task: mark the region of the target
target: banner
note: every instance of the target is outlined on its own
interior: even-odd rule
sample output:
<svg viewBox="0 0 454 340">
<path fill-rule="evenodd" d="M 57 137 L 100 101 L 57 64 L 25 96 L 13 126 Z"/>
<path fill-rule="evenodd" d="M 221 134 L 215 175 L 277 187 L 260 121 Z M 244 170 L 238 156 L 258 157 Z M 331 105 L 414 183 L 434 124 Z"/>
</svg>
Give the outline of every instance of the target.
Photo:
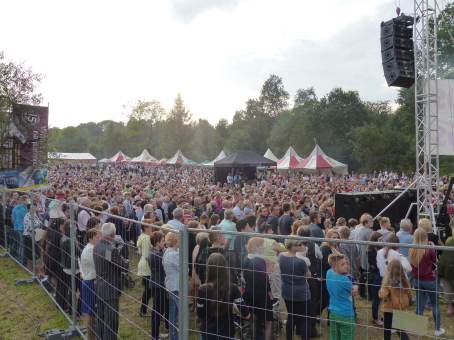
<svg viewBox="0 0 454 340">
<path fill-rule="evenodd" d="M 438 82 L 438 98 L 439 134 L 439 155 L 447 155 L 454 156 L 454 79 L 440 79 Z"/>
<path fill-rule="evenodd" d="M 0 133 L 1 150 L 0 165 L 0 188 L 5 189 L 17 189 L 28 190 L 47 186 L 48 182 L 47 157 L 48 117 L 48 107 L 34 106 L 29 105 L 13 104 L 11 113 L 4 115 L 1 122 Z"/>
</svg>

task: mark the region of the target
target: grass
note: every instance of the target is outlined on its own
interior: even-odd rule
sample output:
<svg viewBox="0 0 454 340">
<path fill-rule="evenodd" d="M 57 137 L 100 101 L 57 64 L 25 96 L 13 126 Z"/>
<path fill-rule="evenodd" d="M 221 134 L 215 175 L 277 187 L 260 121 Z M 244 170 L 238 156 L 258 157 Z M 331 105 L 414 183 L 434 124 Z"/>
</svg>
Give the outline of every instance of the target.
<svg viewBox="0 0 454 340">
<path fill-rule="evenodd" d="M 45 293 L 37 285 L 25 286 L 15 286 L 15 278 L 28 278 L 29 274 L 21 269 L 10 259 L 0 257 L 0 340 L 33 339 L 39 339 L 38 334 L 53 328 L 64 329 L 68 327 L 68 323 Z M 130 251 L 130 272 L 136 283 L 134 288 L 124 290 L 120 303 L 120 321 L 118 338 L 131 340 L 140 339 L 149 339 L 151 330 L 151 317 L 139 317 L 140 301 L 143 289 L 140 280 L 135 274 L 137 269 L 138 255 Z M 370 339 L 374 340 L 383 339 L 383 331 L 373 326 L 371 319 L 371 310 L 370 303 L 362 299 L 357 299 L 356 303 L 358 319 L 356 330 L 356 339 Z M 447 317 L 447 306 L 441 299 L 442 325 L 447 332 L 443 339 L 454 339 L 454 317 Z M 417 337 L 410 334 L 410 339 L 433 339 L 433 320 L 430 313 L 426 312 L 429 322 L 428 337 Z M 198 329 L 194 313 L 190 314 L 190 329 Z M 322 329 L 323 336 L 319 339 L 327 339 L 328 329 L 326 322 L 322 322 Z M 199 335 L 195 332 L 190 334 L 190 340 L 199 340 Z M 284 340 L 286 336 L 279 336 L 277 340 Z M 414 311 L 415 307 L 411 306 L 410 310 Z"/>
<path fill-rule="evenodd" d="M 8 258 L 0 258 L 0 340 L 6 340 L 29 339 L 41 339 L 39 335 L 50 329 L 65 329 L 69 326 L 68 322 L 55 306 L 52 301 L 44 291 L 37 284 L 16 286 L 14 281 L 19 278 L 24 279 L 30 278 L 30 274 L 23 270 L 12 260 Z"/>
</svg>

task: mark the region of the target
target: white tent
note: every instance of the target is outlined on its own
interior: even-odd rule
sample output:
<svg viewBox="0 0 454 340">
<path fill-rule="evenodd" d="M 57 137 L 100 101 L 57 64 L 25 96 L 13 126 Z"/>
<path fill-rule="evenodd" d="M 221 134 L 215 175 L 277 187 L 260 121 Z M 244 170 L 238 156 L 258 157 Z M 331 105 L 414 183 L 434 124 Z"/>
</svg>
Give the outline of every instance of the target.
<svg viewBox="0 0 454 340">
<path fill-rule="evenodd" d="M 299 156 L 293 148 L 291 145 L 289 148 L 282 158 L 277 163 L 277 169 L 279 170 L 283 170 L 298 169 L 299 162 L 300 163 L 303 159 L 303 158 Z"/>
<path fill-rule="evenodd" d="M 326 155 L 320 147 L 316 145 L 310 155 L 299 164 L 299 168 L 304 172 L 308 173 L 321 172 L 332 172 L 336 174 L 344 175 L 348 173 L 348 166 Z"/>
<path fill-rule="evenodd" d="M 100 160 L 99 159 L 99 163 L 109 163 L 110 162 L 109 159 L 105 158 L 104 158 Z"/>
<path fill-rule="evenodd" d="M 159 161 L 149 153 L 147 149 L 144 149 L 140 155 L 132 159 L 131 162 L 144 163 L 156 163 Z"/>
<path fill-rule="evenodd" d="M 54 161 L 68 163 L 96 163 L 97 159 L 90 153 L 71 153 L 53 152 L 49 152 L 48 155 L 48 159 Z"/>
<path fill-rule="evenodd" d="M 127 156 L 121 151 L 118 151 L 114 156 L 109 159 L 109 162 L 119 162 L 130 161 L 131 158 Z"/>
<path fill-rule="evenodd" d="M 181 151 L 182 150 L 178 150 L 173 157 L 167 160 L 166 164 L 171 165 L 192 165 L 197 164 L 185 157 Z"/>
<path fill-rule="evenodd" d="M 264 155 L 264 157 L 273 161 L 278 162 L 278 159 L 270 149 L 271 148 L 268 148 Z"/>
<path fill-rule="evenodd" d="M 209 167 L 214 167 L 214 163 L 223 159 L 227 157 L 226 152 L 225 154 L 224 150 L 221 150 L 221 151 L 216 158 L 211 161 L 205 162 L 201 165 Z"/>
</svg>

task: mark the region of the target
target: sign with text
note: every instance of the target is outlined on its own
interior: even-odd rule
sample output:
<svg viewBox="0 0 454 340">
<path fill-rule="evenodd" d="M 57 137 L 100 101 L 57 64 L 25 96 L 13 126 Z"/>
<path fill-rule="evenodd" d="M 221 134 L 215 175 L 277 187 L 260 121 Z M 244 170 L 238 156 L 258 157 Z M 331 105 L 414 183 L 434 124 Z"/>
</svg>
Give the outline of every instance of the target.
<svg viewBox="0 0 454 340">
<path fill-rule="evenodd" d="M 27 190 L 47 186 L 47 153 L 48 125 L 48 107 L 16 104 L 13 104 L 12 111 L 4 116 L 1 122 L 0 135 L 1 140 L 0 175 L 0 187 L 4 189 L 20 189 Z"/>
</svg>

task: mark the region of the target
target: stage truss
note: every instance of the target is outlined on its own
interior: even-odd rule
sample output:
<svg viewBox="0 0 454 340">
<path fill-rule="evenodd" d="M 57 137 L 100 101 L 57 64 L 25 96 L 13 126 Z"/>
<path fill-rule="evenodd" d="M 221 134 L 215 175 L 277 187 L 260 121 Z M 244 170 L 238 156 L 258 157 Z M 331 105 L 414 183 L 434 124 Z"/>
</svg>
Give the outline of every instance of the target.
<svg viewBox="0 0 454 340">
<path fill-rule="evenodd" d="M 430 218 L 435 226 L 436 215 L 438 211 L 437 187 L 439 182 L 439 159 L 438 112 L 437 95 L 438 91 L 437 76 L 438 65 L 437 58 L 437 33 L 438 29 L 437 16 L 437 0 L 414 0 L 414 49 L 415 71 L 415 114 L 416 136 L 416 179 L 418 219 L 424 217 Z"/>
</svg>

